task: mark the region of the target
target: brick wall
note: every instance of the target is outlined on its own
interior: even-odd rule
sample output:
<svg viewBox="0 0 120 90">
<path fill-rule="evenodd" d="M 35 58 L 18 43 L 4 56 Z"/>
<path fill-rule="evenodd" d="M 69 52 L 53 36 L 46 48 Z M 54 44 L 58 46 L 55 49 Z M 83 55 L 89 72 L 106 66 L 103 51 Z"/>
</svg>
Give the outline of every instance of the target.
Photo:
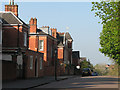
<svg viewBox="0 0 120 90">
<path fill-rule="evenodd" d="M 18 26 L 3 26 L 2 29 L 3 34 L 2 32 L 3 41 L 2 39 L 3 43 L 2 46 L 5 47 L 17 47 L 17 44 L 19 40 L 19 45 L 21 47 L 25 47 L 24 44 L 24 32 L 28 33 L 27 32 L 27 29 L 22 27 L 21 25 L 19 28 L 19 37 L 18 36 Z M 20 40 L 17 39 L 20 38 L 18 39 Z"/>
<path fill-rule="evenodd" d="M 40 57 L 43 57 L 43 54 L 38 52 L 38 53 L 34 51 L 29 50 L 27 51 L 26 52 L 26 60 L 25 58 L 26 62 L 25 60 L 26 66 L 26 75 L 25 73 L 26 78 L 36 77 L 35 74 L 35 61 L 37 57 L 37 61 L 38 65 L 37 63 L 38 69 L 37 67 L 38 73 L 38 77 L 40 77 L 44 75 L 43 73 L 44 69 L 44 65 L 43 67 L 44 62 L 43 60 L 42 69 L 40 69 Z M 33 56 L 33 67 L 31 70 L 30 67 L 30 56 Z"/>
<path fill-rule="evenodd" d="M 16 63 L 11 62 L 13 61 L 8 61 L 2 60 L 2 78 L 3 82 L 5 80 L 13 80 L 17 78 L 16 71 Z"/>
</svg>

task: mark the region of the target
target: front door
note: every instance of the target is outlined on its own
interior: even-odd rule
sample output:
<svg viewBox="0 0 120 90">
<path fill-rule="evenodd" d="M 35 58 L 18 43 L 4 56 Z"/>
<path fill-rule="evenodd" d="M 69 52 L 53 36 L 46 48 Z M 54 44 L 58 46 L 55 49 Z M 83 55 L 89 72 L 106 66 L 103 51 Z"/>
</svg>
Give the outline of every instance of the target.
<svg viewBox="0 0 120 90">
<path fill-rule="evenodd" d="M 38 65 L 37 58 L 36 56 L 35 63 L 35 77 L 38 77 Z"/>
</svg>

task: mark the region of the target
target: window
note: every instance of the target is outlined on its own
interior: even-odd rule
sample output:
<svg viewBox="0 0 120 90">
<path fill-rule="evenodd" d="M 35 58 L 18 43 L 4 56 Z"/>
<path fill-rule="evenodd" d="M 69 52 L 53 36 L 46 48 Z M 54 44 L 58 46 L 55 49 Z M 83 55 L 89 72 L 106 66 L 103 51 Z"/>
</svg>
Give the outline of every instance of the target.
<svg viewBox="0 0 120 90">
<path fill-rule="evenodd" d="M 27 34 L 28 33 L 24 32 L 24 46 L 27 46 Z"/>
<path fill-rule="evenodd" d="M 42 63 L 43 59 L 44 58 L 40 57 L 40 69 L 42 69 Z"/>
<path fill-rule="evenodd" d="M 39 40 L 39 50 L 42 51 L 43 51 L 43 46 L 44 48 L 43 44 L 44 46 L 44 41 L 43 40 Z"/>
<path fill-rule="evenodd" d="M 30 69 L 33 69 L 33 56 L 30 56 Z"/>
<path fill-rule="evenodd" d="M 68 43 L 66 39 L 66 41 L 66 46 Z"/>
</svg>

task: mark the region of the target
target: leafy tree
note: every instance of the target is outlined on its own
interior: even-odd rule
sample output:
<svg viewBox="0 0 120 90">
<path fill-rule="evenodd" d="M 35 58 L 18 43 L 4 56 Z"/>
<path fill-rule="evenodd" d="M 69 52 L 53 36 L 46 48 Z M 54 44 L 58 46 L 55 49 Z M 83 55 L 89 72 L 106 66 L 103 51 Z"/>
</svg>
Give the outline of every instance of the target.
<svg viewBox="0 0 120 90">
<path fill-rule="evenodd" d="M 99 74 L 97 75 L 102 75 L 100 76 L 105 75 L 106 75 L 108 71 L 107 70 L 105 67 L 105 64 L 96 64 L 94 67 L 94 71 L 95 71 Z"/>
<path fill-rule="evenodd" d="M 103 29 L 101 33 L 100 34 L 100 43 L 101 47 L 100 50 L 99 48 L 100 52 L 104 53 L 104 55 L 109 57 L 119 64 L 120 64 L 120 1 L 116 2 L 109 2 L 111 1 L 107 2 L 104 1 L 100 2 L 92 2 L 93 6 L 91 11 L 95 11 L 95 16 L 97 16 L 101 19 L 102 19 L 101 25 L 102 23 L 103 25 Z"/>
<path fill-rule="evenodd" d="M 91 61 L 87 61 L 85 60 L 80 63 L 81 67 L 81 69 L 85 68 L 89 68 L 93 69 L 93 65 L 89 62 Z"/>
</svg>

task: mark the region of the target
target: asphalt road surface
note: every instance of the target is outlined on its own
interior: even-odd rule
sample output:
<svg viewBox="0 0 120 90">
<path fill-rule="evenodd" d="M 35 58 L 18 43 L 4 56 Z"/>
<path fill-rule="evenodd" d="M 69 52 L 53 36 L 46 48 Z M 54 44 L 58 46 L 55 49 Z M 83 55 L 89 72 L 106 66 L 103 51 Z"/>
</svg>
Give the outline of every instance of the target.
<svg viewBox="0 0 120 90">
<path fill-rule="evenodd" d="M 75 77 L 60 81 L 52 82 L 52 83 L 37 87 L 35 88 L 119 88 L 118 81 L 118 77 L 106 76 L 89 76 L 85 77 L 75 76 Z"/>
</svg>

